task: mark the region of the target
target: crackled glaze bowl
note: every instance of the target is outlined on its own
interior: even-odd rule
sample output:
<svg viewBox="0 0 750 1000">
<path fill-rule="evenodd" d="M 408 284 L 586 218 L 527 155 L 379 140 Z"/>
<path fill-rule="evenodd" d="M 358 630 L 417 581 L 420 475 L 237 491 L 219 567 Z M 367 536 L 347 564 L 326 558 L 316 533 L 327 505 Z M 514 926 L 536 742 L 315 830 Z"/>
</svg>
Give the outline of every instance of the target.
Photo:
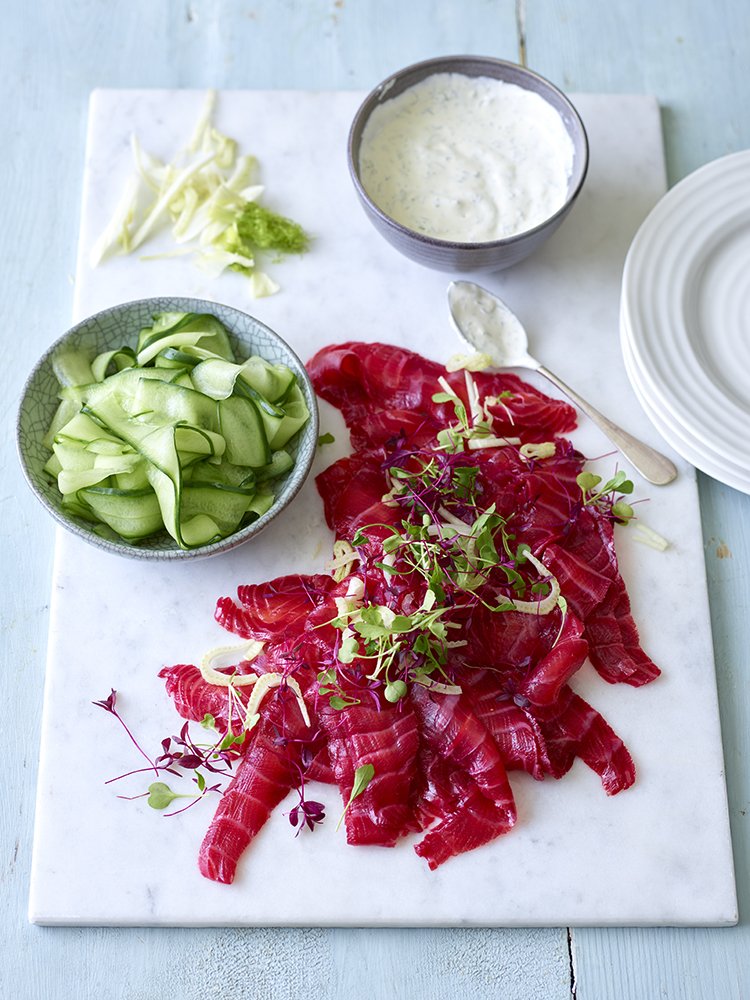
<svg viewBox="0 0 750 1000">
<path fill-rule="evenodd" d="M 581 190 L 587 173 L 589 157 L 588 141 L 584 125 L 577 111 L 566 95 L 545 78 L 521 65 L 490 57 L 461 55 L 437 57 L 408 66 L 394 73 L 377 85 L 365 99 L 356 113 L 349 132 L 347 153 L 349 170 L 357 196 L 368 218 L 379 234 L 403 255 L 424 266 L 448 272 L 494 272 L 513 266 L 539 249 L 558 228 L 570 212 Z M 437 237 L 408 226 L 390 216 L 369 193 L 364 182 L 360 155 L 366 130 L 372 116 L 390 101 L 436 74 L 452 74 L 472 78 L 490 78 L 505 84 L 511 84 L 540 98 L 558 114 L 573 149 L 573 161 L 563 204 L 539 223 L 514 235 L 482 242 L 464 242 Z M 432 113 L 439 116 L 440 108 L 437 104 Z"/>
<path fill-rule="evenodd" d="M 51 516 L 66 529 L 97 548 L 113 554 L 145 560 L 189 560 L 225 552 L 254 538 L 289 505 L 301 488 L 312 466 L 318 439 L 318 411 L 314 389 L 301 360 L 281 337 L 254 317 L 227 305 L 186 297 L 165 297 L 137 300 L 113 306 L 79 322 L 54 343 L 39 360 L 31 372 L 23 389 L 17 417 L 17 448 L 23 472 L 32 491 Z M 310 413 L 310 419 L 286 447 L 296 461 L 290 472 L 275 481 L 276 498 L 270 509 L 258 519 L 223 539 L 190 549 L 182 549 L 165 531 L 136 543 L 100 537 L 88 522 L 74 517 L 63 509 L 56 481 L 43 469 L 51 454 L 44 440 L 58 404 L 59 384 L 53 370 L 53 356 L 63 347 L 82 348 L 96 354 L 126 345 L 135 346 L 139 330 L 152 324 L 154 315 L 162 312 L 200 312 L 213 314 L 225 325 L 238 361 L 257 354 L 272 363 L 283 363 L 294 372 Z"/>
</svg>

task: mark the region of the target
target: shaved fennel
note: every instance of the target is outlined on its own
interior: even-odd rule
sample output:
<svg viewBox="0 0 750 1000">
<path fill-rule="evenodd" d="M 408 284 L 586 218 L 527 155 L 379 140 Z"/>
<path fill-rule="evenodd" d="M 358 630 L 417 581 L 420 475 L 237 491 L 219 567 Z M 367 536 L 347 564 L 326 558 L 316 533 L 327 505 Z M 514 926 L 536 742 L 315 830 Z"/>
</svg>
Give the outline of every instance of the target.
<svg viewBox="0 0 750 1000">
<path fill-rule="evenodd" d="M 168 227 L 179 249 L 141 256 L 141 260 L 165 259 L 190 253 L 198 266 L 214 279 L 229 269 L 248 277 L 247 288 L 253 298 L 274 294 L 280 286 L 258 267 L 257 252 L 272 252 L 277 260 L 282 254 L 306 252 L 310 241 L 301 226 L 257 203 L 265 189 L 256 179 L 258 163 L 254 156 L 237 154 L 237 142 L 217 129 L 213 122 L 217 94 L 211 90 L 206 96 L 188 145 L 170 162 L 165 163 L 144 150 L 136 134 L 131 137 L 132 171 L 110 220 L 92 246 L 89 259 L 91 267 L 96 267 L 112 256 L 129 254 Z"/>
</svg>

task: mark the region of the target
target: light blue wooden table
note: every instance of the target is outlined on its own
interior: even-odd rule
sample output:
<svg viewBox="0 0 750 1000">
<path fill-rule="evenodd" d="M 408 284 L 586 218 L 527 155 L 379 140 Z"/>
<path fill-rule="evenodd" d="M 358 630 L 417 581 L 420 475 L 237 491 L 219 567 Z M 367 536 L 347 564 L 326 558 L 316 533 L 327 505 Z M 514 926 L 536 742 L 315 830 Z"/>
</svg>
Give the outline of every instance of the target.
<svg viewBox="0 0 750 1000">
<path fill-rule="evenodd" d="M 22 377 L 70 318 L 88 93 L 93 87 L 367 88 L 399 66 L 439 53 L 471 52 L 523 61 L 568 91 L 651 93 L 662 103 L 670 183 L 711 159 L 750 146 L 750 6 L 746 0 L 517 0 L 88 0 L 4 1 L 0 53 L 2 159 L 0 163 L 0 268 L 3 338 L 0 395 L 3 416 L 0 538 L 3 581 L 0 701 L 5 715 L 0 820 L 0 880 L 3 924 L 0 939 L 0 998 L 127 998 L 133 1000 L 248 997 L 254 1000 L 422 1000 L 508 998 L 551 1000 L 694 1000 L 750 997 L 750 654 L 750 499 L 701 476 L 700 491 L 740 907 L 741 924 L 733 929 L 548 929 L 484 931 L 42 929 L 27 925 L 26 914 L 53 537 L 52 523 L 30 496 L 17 468 L 12 428 Z M 686 733 L 685 766 L 690 769 L 689 737 Z"/>
</svg>

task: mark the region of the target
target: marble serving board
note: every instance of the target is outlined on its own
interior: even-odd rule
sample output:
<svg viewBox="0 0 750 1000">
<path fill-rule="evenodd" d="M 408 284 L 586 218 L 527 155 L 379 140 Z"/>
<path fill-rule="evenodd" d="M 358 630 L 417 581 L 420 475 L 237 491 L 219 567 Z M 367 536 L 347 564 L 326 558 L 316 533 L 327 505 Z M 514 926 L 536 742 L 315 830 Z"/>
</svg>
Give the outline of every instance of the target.
<svg viewBox="0 0 750 1000">
<path fill-rule="evenodd" d="M 156 675 L 164 664 L 192 661 L 228 638 L 213 620 L 214 601 L 242 584 L 293 571 L 322 571 L 331 544 L 312 476 L 287 513 L 251 545 L 197 563 L 147 564 L 104 554 L 57 530 L 30 903 L 30 920 L 46 924 L 189 925 L 504 925 L 729 924 L 737 915 L 697 492 L 693 469 L 675 457 L 681 474 L 675 484 L 659 490 L 638 479 L 639 517 L 671 542 L 664 554 L 635 543 L 631 528 L 618 531 L 618 551 L 645 647 L 663 670 L 663 677 L 641 690 L 605 684 L 588 665 L 574 678 L 573 687 L 601 711 L 632 751 L 639 774 L 634 788 L 609 799 L 597 777 L 579 761 L 562 781 L 535 782 L 522 773 L 511 776 L 520 816 L 513 833 L 431 873 L 406 841 L 394 850 L 349 847 L 335 825 L 342 806 L 332 788 L 314 787 L 330 816 L 322 828 L 295 838 L 283 804 L 247 852 L 233 887 L 211 884 L 199 875 L 195 858 L 214 806 L 209 801 L 169 819 L 135 798 L 154 779 L 145 773 L 109 786 L 104 781 L 142 764 L 116 720 L 90 704 L 116 688 L 120 711 L 143 746 L 153 751 L 181 725 Z M 376 236 L 356 201 L 344 161 L 347 130 L 361 93 L 227 92 L 219 97 L 217 124 L 258 157 L 268 205 L 301 221 L 315 237 L 310 254 L 269 267 L 282 289 L 276 296 L 253 301 L 240 274 L 210 280 L 184 259 L 117 258 L 91 271 L 87 252 L 112 211 L 130 169 L 129 136 L 135 130 L 146 150 L 167 158 L 187 142 L 204 95 L 188 91 L 99 91 L 91 98 L 75 319 L 122 300 L 165 294 L 197 295 L 243 307 L 277 330 L 304 359 L 325 343 L 354 339 L 400 343 L 441 360 L 460 349 L 445 308 L 448 276 L 410 263 Z M 666 450 L 629 388 L 618 347 L 619 282 L 625 254 L 637 227 L 666 188 L 658 106 L 651 97 L 576 96 L 591 142 L 590 175 L 572 215 L 534 259 L 481 281 L 504 297 L 527 325 L 536 352 L 546 364 L 633 432 Z M 574 440 L 606 472 L 618 463 L 606 440 L 585 420 Z M 322 430 L 332 430 L 337 442 L 320 450 L 314 472 L 347 451 L 347 436 L 334 410 L 322 405 Z M 169 243 L 156 239 L 146 252 L 164 250 Z"/>
</svg>

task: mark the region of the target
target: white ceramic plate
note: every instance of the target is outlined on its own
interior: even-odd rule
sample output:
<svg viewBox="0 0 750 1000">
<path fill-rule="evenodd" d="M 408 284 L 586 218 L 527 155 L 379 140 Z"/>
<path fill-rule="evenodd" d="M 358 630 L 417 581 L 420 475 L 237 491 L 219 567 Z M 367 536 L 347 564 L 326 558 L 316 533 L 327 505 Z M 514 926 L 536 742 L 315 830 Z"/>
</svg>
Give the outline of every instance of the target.
<svg viewBox="0 0 750 1000">
<path fill-rule="evenodd" d="M 630 370 L 636 372 L 636 390 L 663 425 L 673 428 L 669 441 L 688 460 L 725 483 L 724 468 L 746 485 L 736 487 L 750 492 L 750 300 L 750 150 L 713 161 L 675 186 L 657 205 L 637 232 L 627 257 L 623 274 L 621 316 L 622 341 L 630 348 Z"/>
<path fill-rule="evenodd" d="M 646 414 L 665 440 L 680 454 L 696 467 L 711 477 L 745 493 L 750 493 L 750 472 L 735 462 L 723 457 L 718 457 L 703 443 L 677 424 L 669 412 L 659 409 L 658 403 L 649 397 L 643 385 L 642 377 L 632 353 L 624 324 L 621 340 L 625 369 L 637 397 Z"/>
</svg>

